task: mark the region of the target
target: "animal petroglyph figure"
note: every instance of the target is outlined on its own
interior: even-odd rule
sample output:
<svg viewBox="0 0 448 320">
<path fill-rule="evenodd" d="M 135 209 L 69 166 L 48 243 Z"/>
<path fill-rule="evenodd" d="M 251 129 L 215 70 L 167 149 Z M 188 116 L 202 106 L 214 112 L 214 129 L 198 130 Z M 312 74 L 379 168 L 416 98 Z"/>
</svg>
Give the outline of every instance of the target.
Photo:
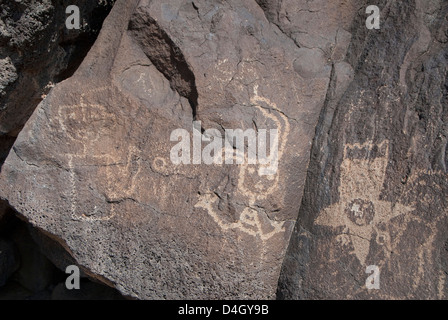
<svg viewBox="0 0 448 320">
<path fill-rule="evenodd" d="M 201 195 L 196 207 L 205 209 L 217 224 L 224 230 L 235 229 L 255 237 L 260 237 L 263 242 L 268 240 L 273 236 L 283 231 L 285 222 L 270 220 L 266 213 L 261 209 L 256 207 L 256 202 L 267 198 L 278 190 L 279 178 L 279 174 L 269 174 L 267 171 L 269 170 L 268 165 L 259 164 L 255 165 L 249 165 L 247 160 L 242 163 L 238 165 L 239 170 L 237 186 L 237 191 L 246 197 L 247 203 L 236 222 L 229 222 L 222 218 L 215 208 L 220 198 L 212 191 Z M 258 95 L 258 88 L 256 85 L 254 89 L 254 94 L 251 100 L 251 105 L 259 111 L 267 121 L 271 121 L 276 127 L 279 133 L 280 143 L 270 150 L 269 158 L 278 157 L 277 161 L 279 161 L 285 149 L 290 129 L 288 119 L 284 116 L 273 102 L 268 99 Z M 241 154 L 240 150 L 235 150 L 235 158 L 240 158 L 247 159 L 247 155 Z"/>
</svg>

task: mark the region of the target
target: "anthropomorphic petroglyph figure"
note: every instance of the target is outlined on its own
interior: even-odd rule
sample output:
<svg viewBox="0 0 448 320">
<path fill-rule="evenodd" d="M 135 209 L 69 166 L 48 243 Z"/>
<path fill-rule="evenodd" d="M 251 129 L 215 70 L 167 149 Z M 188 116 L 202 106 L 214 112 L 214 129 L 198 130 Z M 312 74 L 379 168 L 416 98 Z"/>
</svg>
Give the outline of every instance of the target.
<svg viewBox="0 0 448 320">
<path fill-rule="evenodd" d="M 344 149 L 344 154 L 340 169 L 339 201 L 321 211 L 316 220 L 317 225 L 331 228 L 339 233 L 334 237 L 336 248 L 356 257 L 361 266 L 362 274 L 367 266 L 376 265 L 385 277 L 392 274 L 394 279 L 415 289 L 428 285 L 433 271 L 441 273 L 438 277 L 439 297 L 443 297 L 446 280 L 445 274 L 433 265 L 439 251 L 436 246 L 440 246 L 439 227 L 441 223 L 446 223 L 447 217 L 443 207 L 431 207 L 432 202 L 440 202 L 446 192 L 438 182 L 447 178 L 446 172 L 430 172 L 417 168 L 410 171 L 405 183 L 402 181 L 400 196 L 397 201 L 385 201 L 382 196 L 385 187 L 387 166 L 389 161 L 389 142 L 386 140 L 379 144 L 375 144 L 369 141 L 361 144 L 347 144 Z M 405 263 L 409 273 L 402 274 L 399 267 Z M 393 293 L 386 293 L 387 297 L 394 297 Z M 336 259 L 338 264 L 342 261 L 338 255 Z M 360 286 L 358 294 L 366 288 Z M 417 239 L 414 234 L 423 235 Z M 434 196 L 440 197 L 437 201 Z M 333 248 L 329 249 L 334 253 Z"/>
<path fill-rule="evenodd" d="M 139 150 L 133 146 L 123 148 L 119 141 L 122 130 L 122 124 L 119 118 L 110 107 L 103 102 L 95 103 L 95 95 L 111 89 L 108 88 L 100 88 L 81 94 L 79 105 L 61 106 L 59 110 L 59 123 L 63 133 L 76 152 L 67 154 L 71 185 L 71 192 L 69 196 L 71 203 L 71 211 L 73 219 L 93 221 L 98 220 L 108 220 L 115 215 L 115 204 L 124 198 L 131 196 L 135 184 L 135 180 L 140 170 Z M 91 183 L 95 183 L 103 189 L 103 194 L 93 194 Z M 95 204 L 80 201 L 91 197 L 103 199 Z M 88 166 L 92 166 L 92 172 L 87 171 Z M 78 170 L 81 166 L 85 170 Z M 86 198 L 86 193 L 90 196 Z"/>
<path fill-rule="evenodd" d="M 339 202 L 323 210 L 319 215 L 316 222 L 320 225 L 334 227 L 344 227 L 343 232 L 336 239 L 342 245 L 353 244 L 354 253 L 361 264 L 365 265 L 370 249 L 372 237 L 376 235 L 374 240 L 379 245 L 384 246 L 386 255 L 389 256 L 393 249 L 394 244 L 390 242 L 390 235 L 382 228 L 392 219 L 402 215 L 406 215 L 415 210 L 413 206 L 381 200 L 381 192 L 383 187 L 389 155 L 389 142 L 385 141 L 378 145 L 368 142 L 361 144 L 346 145 L 344 149 L 344 157 L 341 167 L 341 172 L 339 192 Z"/>
<path fill-rule="evenodd" d="M 272 221 L 263 209 L 256 206 L 257 201 L 264 200 L 277 191 L 279 184 L 279 175 L 276 170 L 273 172 L 270 164 L 279 162 L 286 146 L 289 132 L 289 124 L 288 119 L 284 116 L 273 102 L 265 98 L 258 95 L 257 85 L 255 86 L 253 96 L 250 101 L 252 106 L 261 114 L 264 119 L 278 130 L 279 138 L 280 142 L 271 146 L 268 158 L 267 164 L 248 164 L 247 155 L 235 149 L 235 158 L 245 159 L 242 164 L 238 165 L 239 171 L 237 185 L 237 192 L 246 197 L 246 202 L 243 211 L 239 213 L 239 217 L 236 222 L 229 222 L 222 218 L 215 208 L 219 199 L 215 192 L 212 190 L 208 193 L 201 195 L 199 201 L 195 206 L 206 210 L 216 223 L 224 230 L 235 229 L 255 237 L 260 237 L 263 242 L 266 241 L 276 234 L 283 231 L 284 221 Z"/>
</svg>

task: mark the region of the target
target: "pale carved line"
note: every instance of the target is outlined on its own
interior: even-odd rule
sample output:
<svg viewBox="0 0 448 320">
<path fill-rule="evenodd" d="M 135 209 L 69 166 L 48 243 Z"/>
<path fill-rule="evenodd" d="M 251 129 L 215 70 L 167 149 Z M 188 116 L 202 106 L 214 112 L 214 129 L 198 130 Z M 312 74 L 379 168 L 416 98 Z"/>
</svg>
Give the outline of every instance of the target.
<svg viewBox="0 0 448 320">
<path fill-rule="evenodd" d="M 63 114 L 63 110 L 70 109 L 82 112 L 82 120 L 86 122 L 86 113 L 90 110 L 95 109 L 100 113 L 110 116 L 106 111 L 104 106 L 97 104 L 87 104 L 84 100 L 86 95 L 98 93 L 109 89 L 109 87 L 102 87 L 85 91 L 80 97 L 79 105 L 74 105 L 60 106 L 58 110 L 58 119 L 61 129 L 68 138 L 75 143 L 81 143 L 82 147 L 82 152 L 73 153 L 66 154 L 68 161 L 70 184 L 71 188 L 70 194 L 71 200 L 70 207 L 72 220 L 81 221 L 107 221 L 115 217 L 117 213 L 115 209 L 118 201 L 134 193 L 136 184 L 135 181 L 141 170 L 141 162 L 138 158 L 138 168 L 131 178 L 128 186 L 117 192 L 117 187 L 122 186 L 112 184 L 115 179 L 111 178 L 118 175 L 126 179 L 129 175 L 130 168 L 133 157 L 141 153 L 136 147 L 132 146 L 128 148 L 127 160 L 125 166 L 116 162 L 116 159 L 111 154 L 101 155 L 90 154 L 91 157 L 96 159 L 105 166 L 106 178 L 106 192 L 110 206 L 109 213 L 101 217 L 95 217 L 95 211 L 90 215 L 78 212 L 82 206 L 78 203 L 77 190 L 76 167 L 74 164 L 74 159 L 84 159 L 92 150 L 88 150 L 88 146 L 99 140 L 100 136 L 98 133 L 94 138 L 81 136 L 79 138 L 73 137 L 73 133 L 68 130 L 65 123 L 66 119 Z M 116 116 L 112 114 L 112 118 L 116 118 Z"/>
<path fill-rule="evenodd" d="M 339 190 L 339 201 L 321 211 L 316 220 L 316 224 L 335 228 L 344 227 L 344 232 L 336 237 L 337 243 L 344 247 L 350 242 L 354 245 L 354 253 L 361 265 L 365 265 L 367 256 L 370 252 L 370 245 L 374 231 L 378 235 L 384 233 L 377 228 L 379 224 L 388 222 L 393 218 L 401 216 L 407 225 L 412 221 L 424 222 L 421 218 L 410 213 L 416 209 L 416 201 L 406 205 L 379 200 L 379 195 L 382 190 L 389 158 L 389 141 L 385 140 L 381 144 L 377 145 L 379 150 L 384 150 L 385 155 L 374 159 L 349 159 L 347 151 L 358 149 L 372 149 L 375 145 L 371 141 L 361 144 L 346 144 L 344 148 L 344 156 L 341 166 L 341 174 Z M 370 225 L 360 227 L 350 220 L 345 213 L 348 204 L 358 198 L 374 202 L 375 212 L 375 217 Z M 412 275 L 414 280 L 413 288 L 417 289 L 424 275 L 423 260 L 428 259 L 427 254 L 434 256 L 434 243 L 436 235 L 435 229 L 438 223 L 448 215 L 447 211 L 445 214 L 439 216 L 427 226 L 432 230 L 431 234 L 418 249 L 416 255 L 420 261 L 417 274 Z M 384 260 L 374 263 L 380 267 L 386 265 L 390 266 L 391 253 L 396 251 L 398 243 L 405 233 L 405 227 L 401 227 L 395 237 L 395 241 L 391 241 L 390 234 L 386 235 L 382 245 L 386 247 Z M 443 288 L 447 277 L 442 272 L 438 280 L 438 291 L 439 297 L 444 297 Z M 408 183 L 415 183 L 419 176 L 429 173 L 424 170 L 417 170 L 408 178 Z M 430 172 L 431 175 L 436 174 L 447 175 L 443 172 Z M 391 232 L 386 229 L 386 233 Z M 361 188 L 358 191 L 357 186 Z"/>
<path fill-rule="evenodd" d="M 219 226 L 222 230 L 236 229 L 251 236 L 260 237 L 263 243 L 275 235 L 284 231 L 284 226 L 286 222 L 282 221 L 275 221 L 271 220 L 266 216 L 273 230 L 264 234 L 260 219 L 260 215 L 258 211 L 253 208 L 257 200 L 265 199 L 278 189 L 279 178 L 279 174 L 275 174 L 274 180 L 266 192 L 262 193 L 257 193 L 244 187 L 245 175 L 248 168 L 247 160 L 244 163 L 239 165 L 238 192 L 239 191 L 248 197 L 248 205 L 240 215 L 240 220 L 232 223 L 226 222 L 220 218 L 213 208 L 213 205 L 216 205 L 218 198 L 212 191 L 201 195 L 199 200 L 194 206 L 205 209 L 208 213 Z M 253 106 L 259 109 L 266 118 L 269 118 L 275 122 L 280 133 L 285 132 L 279 136 L 281 141 L 278 152 L 278 161 L 280 161 L 285 149 L 290 129 L 288 120 L 278 108 L 275 103 L 264 97 L 258 96 L 258 86 L 254 86 L 254 94 L 250 101 Z M 281 124 L 280 120 L 271 113 L 259 105 L 259 103 L 265 103 L 282 118 L 285 125 L 285 129 Z M 246 157 L 236 150 L 234 158 Z M 273 156 L 271 151 L 269 157 Z"/>
</svg>

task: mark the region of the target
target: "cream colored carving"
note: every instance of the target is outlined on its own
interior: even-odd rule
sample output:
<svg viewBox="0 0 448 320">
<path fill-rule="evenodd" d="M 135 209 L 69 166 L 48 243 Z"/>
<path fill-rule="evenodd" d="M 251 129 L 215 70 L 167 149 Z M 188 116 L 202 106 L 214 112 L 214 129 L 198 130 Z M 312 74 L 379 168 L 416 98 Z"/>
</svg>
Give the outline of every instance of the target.
<svg viewBox="0 0 448 320">
<path fill-rule="evenodd" d="M 374 159 L 350 159 L 347 154 L 351 150 L 371 150 L 375 145 L 370 142 L 359 144 L 346 145 L 344 151 L 344 157 L 341 167 L 341 172 L 339 192 L 339 202 L 323 210 L 319 215 L 316 221 L 318 225 L 334 227 L 344 227 L 343 234 L 338 237 L 337 242 L 346 245 L 348 240 L 353 244 L 355 254 L 361 264 L 365 265 L 370 249 L 371 241 L 374 233 L 377 234 L 375 241 L 386 248 L 385 252 L 388 256 L 393 251 L 394 247 L 389 234 L 381 231 L 380 226 L 399 216 L 403 216 L 406 220 L 409 213 L 414 210 L 414 206 L 380 200 L 380 195 L 385 177 L 389 152 L 388 140 L 377 146 L 385 155 Z"/>
<path fill-rule="evenodd" d="M 390 264 L 392 252 L 397 252 L 400 241 L 405 235 L 408 224 L 413 221 L 425 226 L 430 229 L 430 235 L 422 240 L 423 244 L 415 248 L 415 258 L 418 262 L 416 273 L 407 275 L 413 282 L 412 287 L 416 290 L 427 272 L 424 267 L 424 261 L 434 261 L 437 250 L 434 248 L 437 232 L 437 226 L 442 220 L 446 219 L 447 213 L 440 215 L 430 223 L 426 222 L 411 212 L 415 210 L 415 202 L 408 205 L 380 200 L 380 194 L 382 190 L 389 156 L 388 140 L 376 146 L 385 155 L 372 159 L 351 159 L 347 153 L 352 150 L 371 150 L 375 145 L 370 142 L 359 144 L 346 145 L 344 149 L 344 157 L 341 166 L 341 174 L 339 192 L 339 202 L 328 207 L 321 211 L 316 220 L 317 225 L 335 227 L 333 228 L 343 227 L 342 233 L 336 237 L 336 243 L 346 250 L 351 243 L 354 248 L 353 252 L 361 264 L 365 265 L 372 241 L 385 248 L 385 257 L 380 261 L 374 261 L 380 268 L 385 265 L 392 268 Z M 422 170 L 415 170 L 406 183 L 412 185 L 416 183 L 425 184 L 425 181 L 417 181 L 421 176 L 426 174 L 447 176 L 445 172 L 433 172 L 429 173 Z M 442 270 L 438 278 L 437 288 L 439 297 L 443 298 L 446 276 Z M 392 242 L 388 222 L 395 217 L 400 217 L 401 221 L 394 233 L 394 238 Z M 368 211 L 369 204 L 372 204 L 373 214 L 370 220 L 365 217 Z M 431 199 L 418 199 L 429 203 Z M 348 212 L 352 213 L 352 218 L 349 217 Z M 353 217 L 361 219 L 353 221 Z"/>
<path fill-rule="evenodd" d="M 245 182 L 246 177 L 257 173 L 261 177 L 260 171 L 263 166 L 258 164 L 258 170 L 256 173 L 253 165 L 248 165 L 247 156 L 237 151 L 234 158 L 243 157 L 246 161 L 239 165 L 239 169 L 237 189 L 239 193 L 247 196 L 247 205 L 240 214 L 240 219 L 236 222 L 230 223 L 221 218 L 214 208 L 219 199 L 215 193 L 211 192 L 201 195 L 195 207 L 205 209 L 217 224 L 224 230 L 235 229 L 255 237 L 260 237 L 263 242 L 268 240 L 275 235 L 284 231 L 285 222 L 270 220 L 265 213 L 261 213 L 255 207 L 256 201 L 266 199 L 272 194 L 278 190 L 279 180 L 279 174 L 263 176 L 264 183 L 252 185 L 250 189 L 246 187 Z M 284 152 L 290 129 L 288 120 L 278 108 L 275 103 L 264 97 L 258 96 L 258 86 L 255 86 L 253 96 L 250 101 L 252 106 L 258 109 L 266 119 L 271 119 L 275 124 L 279 133 L 278 159 L 279 163 Z M 264 231 L 262 219 L 270 225 L 272 231 Z M 268 157 L 274 157 L 272 151 Z M 268 108 L 262 106 L 262 104 L 267 104 Z M 225 152 L 225 147 L 222 151 Z"/>
<path fill-rule="evenodd" d="M 109 220 L 116 215 L 115 207 L 117 202 L 131 196 L 134 191 L 136 178 L 140 172 L 141 166 L 139 156 L 140 152 L 134 146 L 128 147 L 126 158 L 121 154 L 111 152 L 100 154 L 97 149 L 99 141 L 102 135 L 102 128 L 92 127 L 88 132 L 82 132 L 82 130 L 71 130 L 67 128 L 68 121 L 75 121 L 78 123 L 87 123 L 94 127 L 97 121 L 109 121 L 113 124 L 117 124 L 117 118 L 115 114 L 108 112 L 106 107 L 99 104 L 90 104 L 85 102 L 86 95 L 98 93 L 109 89 L 108 87 L 104 87 L 87 91 L 81 95 L 79 105 L 60 106 L 58 112 L 59 116 L 58 118 L 60 126 L 64 134 L 71 142 L 82 146 L 82 150 L 76 152 L 71 154 L 67 154 L 71 188 L 70 196 L 71 200 L 71 212 L 73 220 L 92 221 L 104 221 Z M 104 168 L 106 186 L 104 192 L 108 202 L 110 202 L 110 206 L 109 213 L 103 216 L 97 217 L 97 208 L 95 207 L 93 212 L 83 212 L 83 206 L 77 194 L 79 189 L 78 184 L 83 184 L 83 181 L 78 181 L 76 174 L 76 170 L 84 164 L 86 158 L 93 158 L 96 166 Z M 137 169 L 131 173 L 131 165 L 137 165 Z M 109 132 L 115 128 L 109 128 Z"/>
</svg>

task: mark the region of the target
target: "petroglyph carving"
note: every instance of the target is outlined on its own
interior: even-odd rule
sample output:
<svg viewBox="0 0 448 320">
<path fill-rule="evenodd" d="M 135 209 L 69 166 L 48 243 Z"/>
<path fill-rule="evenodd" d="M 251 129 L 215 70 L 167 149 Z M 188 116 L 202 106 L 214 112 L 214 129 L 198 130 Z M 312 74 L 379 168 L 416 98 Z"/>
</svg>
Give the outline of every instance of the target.
<svg viewBox="0 0 448 320">
<path fill-rule="evenodd" d="M 81 94 L 79 105 L 61 106 L 58 111 L 58 118 L 61 129 L 70 144 L 79 146 L 73 150 L 79 150 L 78 152 L 67 154 L 71 186 L 70 198 L 72 218 L 76 220 L 95 221 L 101 221 L 108 220 L 115 216 L 115 207 L 118 202 L 132 195 L 136 184 L 136 179 L 141 170 L 140 151 L 134 146 L 124 147 L 113 142 L 118 140 L 122 124 L 116 114 L 100 103 L 86 102 L 86 96 L 92 97 L 110 88 L 103 87 Z M 84 178 L 79 172 L 78 167 L 85 167 L 90 165 L 98 170 L 92 175 L 104 175 L 106 183 L 103 187 L 103 194 L 95 197 L 101 197 L 101 201 L 97 204 L 89 205 L 80 201 L 83 197 L 79 196 L 80 191 L 87 192 L 91 188 L 88 183 L 95 183 Z"/>
<path fill-rule="evenodd" d="M 381 200 L 381 193 L 385 179 L 387 164 L 389 157 L 389 144 L 387 140 L 378 145 L 368 142 L 361 144 L 346 145 L 340 173 L 339 202 L 328 207 L 321 211 L 316 221 L 318 225 L 336 228 L 342 228 L 342 232 L 335 237 L 337 245 L 345 251 L 354 254 L 360 263 L 365 266 L 374 244 L 376 249 L 383 248 L 382 253 L 374 252 L 369 262 L 376 264 L 381 269 L 385 267 L 394 271 L 397 265 L 393 265 L 392 253 L 402 252 L 403 239 L 409 241 L 406 231 L 418 229 L 427 236 L 419 240 L 419 245 L 413 248 L 414 261 L 408 263 L 414 263 L 414 273 L 404 277 L 411 277 L 413 289 L 417 289 L 427 275 L 424 267 L 436 259 L 435 255 L 437 251 L 434 247 L 436 242 L 438 225 L 448 217 L 446 213 L 437 214 L 428 221 L 419 216 L 416 199 L 421 205 L 433 203 L 434 199 L 428 198 L 436 189 L 440 195 L 444 193 L 436 182 L 426 189 L 432 192 L 418 191 L 420 185 L 424 191 L 430 177 L 439 176 L 441 180 L 448 175 L 442 172 L 429 172 L 419 169 L 414 170 L 407 179 L 407 185 L 402 196 L 406 199 L 415 199 L 408 205 Z M 443 289 L 445 285 L 446 278 L 442 270 L 438 281 L 439 297 L 443 297 Z M 400 219 L 393 222 L 393 218 Z M 408 246 L 404 246 L 405 253 Z M 353 248 L 353 252 L 347 251 Z"/>
<path fill-rule="evenodd" d="M 378 145 L 368 142 L 361 144 L 346 145 L 344 149 L 344 156 L 341 166 L 341 173 L 339 191 L 339 202 L 321 211 L 316 221 L 318 225 L 334 227 L 344 227 L 342 234 L 338 235 L 337 242 L 343 246 L 347 246 L 350 241 L 354 249 L 354 253 L 361 264 L 365 265 L 370 249 L 372 239 L 379 245 L 385 247 L 388 258 L 395 247 L 391 242 L 389 233 L 384 231 L 384 226 L 392 219 L 399 216 L 413 219 L 406 216 L 415 209 L 413 205 L 405 205 L 381 200 L 380 195 L 383 187 L 389 155 L 389 145 L 387 140 Z M 375 158 L 370 158 L 374 152 L 378 153 Z"/>
<path fill-rule="evenodd" d="M 238 192 L 247 197 L 247 204 L 239 216 L 239 220 L 235 222 L 226 222 L 217 212 L 215 208 L 220 198 L 213 192 L 209 192 L 201 195 L 198 202 L 195 207 L 205 209 L 212 218 L 223 230 L 236 229 L 255 237 L 260 237 L 263 242 L 267 241 L 273 236 L 283 231 L 285 222 L 270 220 L 266 213 L 255 206 L 257 201 L 266 199 L 278 189 L 279 181 L 279 174 L 271 175 L 265 175 L 267 170 L 269 170 L 268 165 L 250 165 L 247 160 L 247 155 L 241 154 L 236 150 L 235 157 L 241 157 L 246 159 L 242 164 L 238 165 L 239 170 L 237 188 Z M 254 94 L 250 101 L 252 106 L 260 112 L 266 120 L 271 121 L 278 130 L 280 138 L 280 145 L 273 148 L 279 152 L 270 152 L 269 157 L 271 161 L 273 157 L 278 157 L 278 163 L 284 152 L 290 129 L 288 120 L 284 114 L 280 111 L 275 103 L 264 97 L 258 96 L 258 86 L 254 86 Z"/>
</svg>

